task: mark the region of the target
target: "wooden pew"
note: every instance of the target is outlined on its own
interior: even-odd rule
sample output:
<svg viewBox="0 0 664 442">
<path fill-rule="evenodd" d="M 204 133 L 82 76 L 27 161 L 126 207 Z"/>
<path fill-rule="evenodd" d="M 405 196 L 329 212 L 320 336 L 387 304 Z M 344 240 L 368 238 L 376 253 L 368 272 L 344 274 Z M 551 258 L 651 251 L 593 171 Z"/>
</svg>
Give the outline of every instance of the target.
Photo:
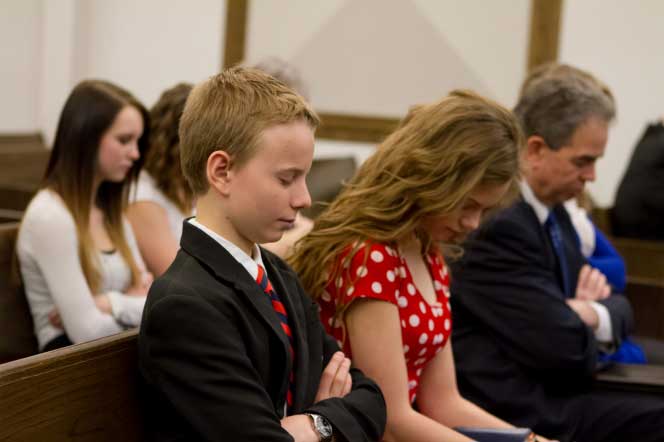
<svg viewBox="0 0 664 442">
<path fill-rule="evenodd" d="M 37 342 L 34 334 L 32 319 L 20 280 L 17 259 L 15 253 L 15 246 L 19 223 L 0 224 L 0 363 L 32 355 L 37 352 Z"/>
<path fill-rule="evenodd" d="M 17 185 L 4 184 L 0 182 L 0 209 L 19 211 L 24 211 L 37 190 L 37 186 L 22 187 Z"/>
<path fill-rule="evenodd" d="M 624 259 L 626 264 L 628 278 L 635 278 L 640 281 L 647 280 L 650 282 L 659 282 L 664 283 L 664 242 L 651 241 L 647 241 L 629 238 L 623 238 L 614 236 L 611 226 L 611 208 L 594 208 L 592 212 L 593 221 L 597 227 L 608 236 L 611 242 Z"/>
<path fill-rule="evenodd" d="M 656 394 L 660 395 L 664 394 L 664 366 L 657 365 L 614 364 L 607 369 L 597 374 L 595 381 L 595 388 L 606 391 L 625 391 Z"/>
<path fill-rule="evenodd" d="M 626 292 L 633 309 L 635 326 L 634 335 L 657 339 L 664 341 L 664 283 L 645 279 L 629 277 Z"/>
<path fill-rule="evenodd" d="M 65 441 L 88 442 L 138 442 L 144 439 L 143 421 L 138 391 L 137 330 L 131 330 L 120 334 L 81 344 L 60 349 L 0 365 L 0 440 L 18 442 L 46 441 L 55 442 Z"/>
<path fill-rule="evenodd" d="M 635 278 L 636 280 L 660 283 L 664 283 L 664 243 L 624 238 L 613 237 L 609 239 L 621 255 L 625 261 L 628 278 Z"/>
</svg>

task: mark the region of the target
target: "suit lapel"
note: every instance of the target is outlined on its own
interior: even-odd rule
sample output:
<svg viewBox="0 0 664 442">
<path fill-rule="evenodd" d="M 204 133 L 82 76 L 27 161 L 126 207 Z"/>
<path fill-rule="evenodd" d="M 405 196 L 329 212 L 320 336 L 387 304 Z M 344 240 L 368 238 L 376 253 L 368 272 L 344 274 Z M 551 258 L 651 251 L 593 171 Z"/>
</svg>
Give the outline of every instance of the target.
<svg viewBox="0 0 664 442">
<path fill-rule="evenodd" d="M 240 296 L 246 299 L 253 308 L 257 314 L 279 339 L 287 364 L 284 373 L 288 373 L 290 368 L 289 345 L 288 339 L 281 326 L 279 319 L 275 313 L 269 297 L 252 278 L 243 266 L 234 259 L 219 243 L 202 231 L 185 220 L 181 240 L 181 248 L 196 259 L 219 279 L 234 287 Z M 269 277 L 273 275 L 268 271 Z M 283 379 L 288 379 L 286 374 Z"/>
</svg>

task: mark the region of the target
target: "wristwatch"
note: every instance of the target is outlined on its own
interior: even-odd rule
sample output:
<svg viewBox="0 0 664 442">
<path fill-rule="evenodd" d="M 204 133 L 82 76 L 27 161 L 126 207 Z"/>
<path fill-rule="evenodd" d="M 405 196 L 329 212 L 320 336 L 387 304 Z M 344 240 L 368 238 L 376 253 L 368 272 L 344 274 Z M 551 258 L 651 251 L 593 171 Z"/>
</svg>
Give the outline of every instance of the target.
<svg viewBox="0 0 664 442">
<path fill-rule="evenodd" d="M 333 439 L 333 429 L 328 419 L 321 415 L 312 413 L 304 413 L 311 419 L 314 430 L 318 434 L 320 442 L 331 442 Z"/>
</svg>

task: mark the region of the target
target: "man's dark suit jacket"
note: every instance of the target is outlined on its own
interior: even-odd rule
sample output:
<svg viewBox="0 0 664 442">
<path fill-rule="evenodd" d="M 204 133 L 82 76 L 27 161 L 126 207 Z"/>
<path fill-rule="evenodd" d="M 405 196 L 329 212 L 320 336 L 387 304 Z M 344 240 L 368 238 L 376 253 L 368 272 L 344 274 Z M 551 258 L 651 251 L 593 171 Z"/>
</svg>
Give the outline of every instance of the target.
<svg viewBox="0 0 664 442">
<path fill-rule="evenodd" d="M 163 276 L 155 281 L 148 295 L 139 336 L 139 360 L 144 388 L 145 404 L 151 438 L 160 441 L 293 441 L 292 437 L 280 425 L 291 366 L 287 340 L 268 297 L 242 266 L 217 242 L 199 229 L 185 221 L 180 249 L 174 262 Z M 345 398 L 333 398 L 313 404 L 322 371 L 338 347 L 336 341 L 325 333 L 319 321 L 318 308 L 304 292 L 294 272 L 276 256 L 262 249 L 263 259 L 271 282 L 286 307 L 295 342 L 295 372 L 294 413 L 308 411 L 325 416 L 332 424 L 338 441 L 358 441 L 379 440 L 384 430 L 386 415 L 385 403 L 379 388 L 357 370 L 352 369 L 353 389 Z"/>
<path fill-rule="evenodd" d="M 510 207 L 494 215 L 466 242 L 464 256 L 452 266 L 452 304 L 455 320 L 453 335 L 455 358 L 460 390 L 465 397 L 514 424 L 535 428 L 543 434 L 562 434 L 575 424 L 574 407 L 568 398 L 584 390 L 596 366 L 598 349 L 594 333 L 566 303 L 562 288 L 562 276 L 548 234 L 530 205 L 521 200 Z M 576 287 L 578 273 L 585 260 L 579 250 L 572 224 L 564 207 L 558 205 L 554 210 L 561 228 L 572 287 Z M 614 294 L 602 302 L 611 315 L 615 346 L 619 344 L 631 326 L 631 308 L 623 295 Z"/>
<path fill-rule="evenodd" d="M 664 240 L 664 125 L 660 123 L 650 125 L 635 148 L 626 171 L 618 188 L 612 212 L 612 233 L 617 236 L 653 240 Z"/>
</svg>

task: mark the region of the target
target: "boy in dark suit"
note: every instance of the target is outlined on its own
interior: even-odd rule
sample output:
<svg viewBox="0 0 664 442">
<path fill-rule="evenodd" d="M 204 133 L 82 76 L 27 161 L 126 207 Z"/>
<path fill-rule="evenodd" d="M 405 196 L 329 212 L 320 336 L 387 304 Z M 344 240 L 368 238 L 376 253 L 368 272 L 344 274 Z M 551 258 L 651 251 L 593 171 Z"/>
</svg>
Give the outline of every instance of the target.
<svg viewBox="0 0 664 442">
<path fill-rule="evenodd" d="M 380 440 L 385 424 L 385 405 L 379 388 L 351 366 L 334 340 L 323 332 L 316 306 L 304 292 L 294 272 L 282 261 L 256 244 L 277 241 L 292 224 L 298 211 L 311 203 L 304 179 L 312 163 L 314 131 L 319 121 L 315 113 L 299 95 L 275 79 L 254 69 L 232 68 L 198 85 L 189 96 L 180 124 L 181 163 L 185 177 L 197 197 L 197 217 L 185 221 L 179 254 L 164 275 L 155 281 L 148 295 L 139 337 L 139 362 L 145 390 L 148 429 L 153 440 L 184 441 L 359 441 Z"/>
</svg>

